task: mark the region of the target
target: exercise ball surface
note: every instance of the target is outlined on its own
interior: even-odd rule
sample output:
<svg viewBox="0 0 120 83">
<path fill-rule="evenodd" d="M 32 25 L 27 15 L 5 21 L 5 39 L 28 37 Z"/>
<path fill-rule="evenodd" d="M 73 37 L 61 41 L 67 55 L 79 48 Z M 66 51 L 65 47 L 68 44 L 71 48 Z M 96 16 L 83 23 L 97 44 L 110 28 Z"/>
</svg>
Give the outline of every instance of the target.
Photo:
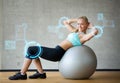
<svg viewBox="0 0 120 83">
<path fill-rule="evenodd" d="M 97 64 L 97 61 L 96 56 L 93 50 L 89 47 L 85 45 L 81 45 L 83 46 L 76 46 L 69 49 L 68 49 L 62 58 L 59 63 L 59 70 L 61 74 L 64 78 L 73 79 L 86 79 L 90 78 L 91 75 L 95 72 Z"/>
</svg>

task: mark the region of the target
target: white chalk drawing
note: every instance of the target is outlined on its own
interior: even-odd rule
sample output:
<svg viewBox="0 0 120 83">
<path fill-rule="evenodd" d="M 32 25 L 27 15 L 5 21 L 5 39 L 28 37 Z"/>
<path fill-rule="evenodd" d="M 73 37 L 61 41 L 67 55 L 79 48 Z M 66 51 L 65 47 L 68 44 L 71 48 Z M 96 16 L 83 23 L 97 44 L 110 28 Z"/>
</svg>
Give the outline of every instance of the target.
<svg viewBox="0 0 120 83">
<path fill-rule="evenodd" d="M 22 25 L 16 25 L 15 29 L 16 28 L 15 32 L 16 30 L 15 35 L 15 41 L 22 41 L 26 42 L 26 30 L 28 27 L 29 26 L 25 23 L 20 24 Z M 24 34 L 19 34 L 19 33 L 23 33 Z"/>
<path fill-rule="evenodd" d="M 16 43 L 19 41 L 23 41 L 24 44 L 25 42 L 24 50 L 24 54 L 23 52 L 24 56 L 28 55 L 27 52 L 28 47 L 31 46 L 39 46 L 40 51 L 36 57 L 41 53 L 41 46 L 38 42 L 34 41 L 28 41 L 26 37 L 26 33 L 28 26 L 26 23 L 22 23 L 21 25 L 16 25 L 15 28 L 15 40 L 5 40 L 5 49 L 8 50 L 15 50 L 16 48 Z M 35 58 L 34 56 L 33 58 Z"/>
<path fill-rule="evenodd" d="M 103 13 L 98 13 L 97 15 L 97 19 L 98 23 L 100 21 L 102 21 L 102 25 L 96 25 L 94 26 L 98 29 L 99 33 L 94 37 L 96 38 L 100 38 L 102 35 L 104 31 L 102 30 L 105 28 L 114 28 L 115 26 L 114 20 L 106 20 Z M 65 17 L 61 17 L 58 21 L 58 25 L 57 26 L 51 25 L 48 26 L 48 31 L 51 33 L 56 33 L 57 34 L 59 39 L 63 39 L 64 35 L 64 33 L 60 32 L 61 27 L 62 28 L 65 28 L 64 24 L 63 26 L 63 21 L 69 19 L 68 17 L 64 16 Z"/>
<path fill-rule="evenodd" d="M 16 44 L 18 41 L 22 41 L 26 44 L 27 43 L 26 36 L 26 30 L 28 27 L 29 26 L 25 23 L 24 23 L 20 25 L 16 25 L 15 28 L 15 40 L 5 40 L 5 49 L 8 50 L 15 50 L 16 48 Z M 22 33 L 22 34 L 21 35 L 21 33 Z"/>
<path fill-rule="evenodd" d="M 26 32 L 28 27 L 27 23 L 23 23 L 20 25 L 16 25 L 15 28 L 15 40 L 5 40 L 5 49 L 8 50 L 15 50 L 16 48 L 16 44 L 18 41 L 22 41 L 25 43 L 25 48 L 26 46 L 26 45 L 30 45 L 27 43 L 31 43 L 29 42 L 34 43 L 32 41 L 28 42 L 26 36 Z M 97 19 L 98 23 L 100 21 L 102 21 L 102 25 L 95 25 L 95 26 L 99 31 L 98 35 L 95 36 L 95 38 L 100 38 L 102 35 L 104 31 L 102 30 L 105 28 L 114 28 L 115 26 L 114 20 L 106 20 L 103 13 L 98 13 L 97 15 Z M 50 26 L 52 25 L 48 26 L 47 30 L 48 28 L 48 32 L 52 33 L 56 33 L 57 34 L 59 39 L 63 39 L 65 34 L 59 30 L 62 28 L 66 28 L 65 27 L 63 23 L 64 20 L 68 20 L 69 18 L 65 16 L 61 17 L 58 21 L 58 25 L 56 26 L 52 26 L 54 25 Z"/>
<path fill-rule="evenodd" d="M 5 49 L 7 50 L 12 49 L 16 49 L 16 42 L 12 40 L 6 40 L 5 43 Z"/>
<path fill-rule="evenodd" d="M 34 59 L 38 57 L 39 57 L 42 52 L 42 49 L 40 44 L 35 41 L 31 41 L 27 43 L 24 48 L 24 55 L 25 57 L 28 56 L 32 59 Z M 39 50 L 34 56 L 28 53 L 27 51 L 30 46 L 37 46 Z"/>
<path fill-rule="evenodd" d="M 102 30 L 105 28 L 114 28 L 115 26 L 114 20 L 106 20 L 103 13 L 98 13 L 97 16 L 98 23 L 100 20 L 102 23 L 102 25 L 95 25 L 95 26 L 99 31 L 98 35 L 95 36 L 95 38 L 100 38 L 102 35 L 104 31 Z"/>
<path fill-rule="evenodd" d="M 97 20 L 99 21 L 103 21 L 104 20 L 104 16 L 103 13 L 98 13 L 97 16 Z"/>
<path fill-rule="evenodd" d="M 114 20 L 108 20 L 105 18 L 103 13 L 98 13 L 97 16 L 98 21 L 102 21 L 103 23 L 103 28 L 114 28 L 115 26 Z"/>
<path fill-rule="evenodd" d="M 65 34 L 59 30 L 62 28 L 66 28 L 65 27 L 63 23 L 63 21 L 68 19 L 70 18 L 63 16 L 65 17 L 61 17 L 58 21 L 58 25 L 56 26 L 50 26 L 52 25 L 48 26 L 48 32 L 55 33 L 57 34 L 59 39 L 63 39 Z"/>
</svg>

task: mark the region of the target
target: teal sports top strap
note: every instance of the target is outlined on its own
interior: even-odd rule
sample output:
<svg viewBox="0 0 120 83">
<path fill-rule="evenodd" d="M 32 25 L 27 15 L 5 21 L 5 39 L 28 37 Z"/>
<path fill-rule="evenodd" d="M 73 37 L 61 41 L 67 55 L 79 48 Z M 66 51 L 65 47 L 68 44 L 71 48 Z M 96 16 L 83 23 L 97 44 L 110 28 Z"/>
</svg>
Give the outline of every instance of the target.
<svg viewBox="0 0 120 83">
<path fill-rule="evenodd" d="M 71 42 L 73 46 L 78 46 L 82 45 L 80 41 L 79 34 L 74 32 L 75 33 L 70 33 L 67 38 L 67 40 Z"/>
</svg>

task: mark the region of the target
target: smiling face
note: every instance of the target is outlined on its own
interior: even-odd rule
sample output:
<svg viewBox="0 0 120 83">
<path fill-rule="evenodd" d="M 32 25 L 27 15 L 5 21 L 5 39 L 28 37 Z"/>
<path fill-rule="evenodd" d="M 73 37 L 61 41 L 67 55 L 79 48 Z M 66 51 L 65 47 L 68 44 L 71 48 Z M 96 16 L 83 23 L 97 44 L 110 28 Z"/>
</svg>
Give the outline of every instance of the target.
<svg viewBox="0 0 120 83">
<path fill-rule="evenodd" d="M 87 18 L 85 17 L 80 17 L 77 22 L 77 26 L 80 32 L 84 32 L 85 33 L 88 27 L 89 23 Z"/>
</svg>

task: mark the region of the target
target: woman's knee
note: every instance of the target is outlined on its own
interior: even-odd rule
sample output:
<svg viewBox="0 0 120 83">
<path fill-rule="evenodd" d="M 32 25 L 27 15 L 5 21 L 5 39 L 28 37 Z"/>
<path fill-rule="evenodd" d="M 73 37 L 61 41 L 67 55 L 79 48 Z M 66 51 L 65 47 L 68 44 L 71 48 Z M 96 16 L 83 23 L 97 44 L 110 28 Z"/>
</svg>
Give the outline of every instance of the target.
<svg viewBox="0 0 120 83">
<path fill-rule="evenodd" d="M 37 52 L 38 54 L 39 48 L 38 46 L 30 46 L 29 48 L 28 46 L 27 53 L 31 55 L 35 55 Z"/>
</svg>

